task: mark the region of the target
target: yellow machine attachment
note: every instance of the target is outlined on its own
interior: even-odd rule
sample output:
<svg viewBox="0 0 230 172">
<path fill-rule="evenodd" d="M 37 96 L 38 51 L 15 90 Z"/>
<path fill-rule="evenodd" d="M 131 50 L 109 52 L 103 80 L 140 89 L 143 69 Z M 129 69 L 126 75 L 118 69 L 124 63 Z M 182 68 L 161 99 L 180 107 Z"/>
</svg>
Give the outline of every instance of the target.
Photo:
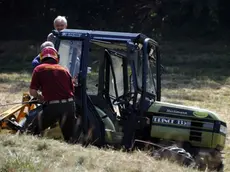
<svg viewBox="0 0 230 172">
<path fill-rule="evenodd" d="M 15 121 L 15 122 L 19 123 L 24 120 L 31 110 L 35 109 L 37 106 L 34 101 L 33 101 L 28 93 L 23 93 L 22 102 L 20 103 L 16 103 L 14 104 L 18 104 L 5 111 L 1 113 L 0 114 L 0 133 L 8 133 L 15 134 L 17 131 L 8 126 L 7 120 Z M 60 129 L 59 125 L 57 125 L 53 128 L 46 129 L 43 136 L 45 137 L 57 139 L 63 139 L 63 136 Z"/>
<path fill-rule="evenodd" d="M 34 109 L 35 107 L 36 109 L 36 105 L 32 103 L 30 95 L 27 93 L 23 93 L 22 102 L 20 103 L 22 104 L 16 105 L 5 111 L 1 113 L 0 114 L 0 131 L 3 132 L 3 130 L 12 133 L 13 133 L 17 132 L 8 127 L 7 122 L 6 120 L 9 119 L 17 122 L 18 123 L 23 119 L 24 119 L 29 112 L 29 111 Z"/>
</svg>

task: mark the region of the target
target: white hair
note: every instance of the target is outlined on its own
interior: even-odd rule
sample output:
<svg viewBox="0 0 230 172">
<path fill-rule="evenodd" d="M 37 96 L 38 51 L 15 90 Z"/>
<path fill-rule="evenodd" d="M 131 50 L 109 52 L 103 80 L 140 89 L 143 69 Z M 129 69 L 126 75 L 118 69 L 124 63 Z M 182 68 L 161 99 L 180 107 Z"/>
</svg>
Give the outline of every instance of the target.
<svg viewBox="0 0 230 172">
<path fill-rule="evenodd" d="M 54 44 L 50 41 L 45 41 L 45 42 L 41 44 L 40 48 L 41 50 L 46 47 L 54 47 Z"/>
<path fill-rule="evenodd" d="M 66 26 L 67 24 L 67 20 L 65 16 L 57 16 L 54 20 L 54 24 L 57 22 L 64 22 Z"/>
</svg>

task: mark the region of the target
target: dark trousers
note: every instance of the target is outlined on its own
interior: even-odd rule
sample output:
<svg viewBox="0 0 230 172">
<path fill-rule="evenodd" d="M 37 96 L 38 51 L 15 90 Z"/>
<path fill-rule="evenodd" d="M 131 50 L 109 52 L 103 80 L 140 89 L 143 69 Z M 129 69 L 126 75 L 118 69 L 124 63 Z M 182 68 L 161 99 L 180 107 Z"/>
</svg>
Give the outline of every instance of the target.
<svg viewBox="0 0 230 172">
<path fill-rule="evenodd" d="M 37 116 L 33 121 L 29 128 L 27 129 L 35 135 L 41 134 L 44 130 L 53 125 L 57 122 L 59 122 L 60 127 L 65 140 L 65 141 L 70 142 L 73 140 L 74 130 L 74 126 L 75 128 L 77 117 L 76 119 L 75 112 L 75 103 L 73 102 L 69 102 L 65 103 L 49 104 L 44 105 L 43 110 Z"/>
</svg>

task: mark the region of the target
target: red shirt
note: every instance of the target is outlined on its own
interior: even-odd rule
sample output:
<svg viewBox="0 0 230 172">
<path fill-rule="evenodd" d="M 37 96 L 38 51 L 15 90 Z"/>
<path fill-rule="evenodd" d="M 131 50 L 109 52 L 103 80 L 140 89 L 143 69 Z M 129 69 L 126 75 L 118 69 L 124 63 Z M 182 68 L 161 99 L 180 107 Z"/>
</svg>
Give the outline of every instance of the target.
<svg viewBox="0 0 230 172">
<path fill-rule="evenodd" d="M 67 99 L 74 96 L 74 88 L 71 76 L 67 70 L 63 67 L 58 64 L 43 63 L 36 67 L 33 72 L 30 87 L 31 89 L 40 90 L 41 90 L 42 93 L 45 101 L 58 100 L 63 99 Z"/>
</svg>

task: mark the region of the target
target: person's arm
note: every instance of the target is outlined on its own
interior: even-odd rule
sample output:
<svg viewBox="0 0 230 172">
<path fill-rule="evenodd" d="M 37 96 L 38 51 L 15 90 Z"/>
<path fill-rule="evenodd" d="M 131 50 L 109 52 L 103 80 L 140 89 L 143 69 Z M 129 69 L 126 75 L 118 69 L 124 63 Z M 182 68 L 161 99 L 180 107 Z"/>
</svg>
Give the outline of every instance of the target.
<svg viewBox="0 0 230 172">
<path fill-rule="evenodd" d="M 36 70 L 33 71 L 33 72 L 31 81 L 30 86 L 29 92 L 31 96 L 34 96 L 32 97 L 39 99 L 37 100 L 43 101 L 43 97 L 42 95 L 38 93 L 38 91 L 40 87 L 39 79 L 38 74 Z"/>
<path fill-rule="evenodd" d="M 50 33 L 47 37 L 47 41 L 49 41 L 53 43 L 55 46 L 56 36 L 53 35 L 53 33 Z"/>
<path fill-rule="evenodd" d="M 72 80 L 73 86 L 78 86 L 78 76 L 77 75 L 73 77 Z"/>
<path fill-rule="evenodd" d="M 70 80 L 70 86 L 71 90 L 75 93 L 75 88 L 77 85 L 77 78 L 76 77 L 72 77 L 68 70 L 69 69 L 65 69 L 67 75 L 69 76 Z"/>
<path fill-rule="evenodd" d="M 39 55 L 35 57 L 32 62 L 32 65 L 34 68 L 40 64 L 40 59 Z"/>
<path fill-rule="evenodd" d="M 41 102 L 45 101 L 44 100 L 44 96 L 43 98 L 42 94 L 38 93 L 38 91 L 34 89 L 30 89 L 29 91 L 31 96 L 34 96 L 32 97 L 36 98 Z"/>
</svg>

